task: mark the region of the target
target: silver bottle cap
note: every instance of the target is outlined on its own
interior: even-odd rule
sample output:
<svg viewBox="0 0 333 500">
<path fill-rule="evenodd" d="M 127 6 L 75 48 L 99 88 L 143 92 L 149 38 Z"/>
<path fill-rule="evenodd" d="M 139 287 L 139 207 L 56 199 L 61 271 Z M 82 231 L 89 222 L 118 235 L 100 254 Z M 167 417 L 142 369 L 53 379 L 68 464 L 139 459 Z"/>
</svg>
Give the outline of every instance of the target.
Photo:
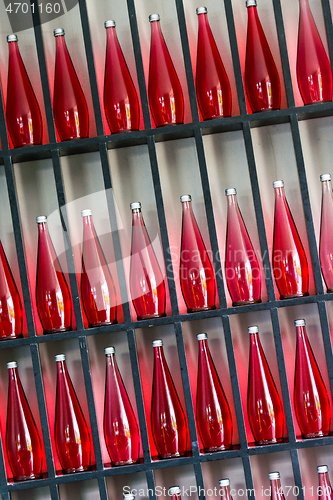
<svg viewBox="0 0 333 500">
<path fill-rule="evenodd" d="M 246 7 L 257 6 L 257 4 L 256 0 L 246 0 Z"/>
<path fill-rule="evenodd" d="M 174 486 L 169 488 L 168 493 L 170 496 L 174 495 L 182 493 L 181 492 L 181 490 L 179 486 Z"/>
<path fill-rule="evenodd" d="M 330 182 L 331 178 L 331 174 L 322 174 L 320 177 L 320 181 L 322 182 L 327 181 L 329 180 Z"/>
<path fill-rule="evenodd" d="M 158 14 L 151 14 L 149 17 L 149 22 L 160 21 L 160 15 Z"/>
<path fill-rule="evenodd" d="M 13 362 L 8 362 L 7 365 L 7 369 L 10 369 L 17 368 L 18 365 L 16 361 L 11 361 Z"/>
<path fill-rule="evenodd" d="M 81 211 L 81 216 L 84 217 L 91 216 L 92 214 L 92 210 L 90 209 L 85 209 Z"/>
<path fill-rule="evenodd" d="M 10 42 L 17 42 L 18 40 L 18 38 L 16 34 L 12 34 L 7 36 L 7 40 L 8 44 Z"/>
<path fill-rule="evenodd" d="M 156 340 L 152 341 L 152 346 L 154 347 L 158 347 L 163 346 L 163 340 L 161 339 Z"/>
<path fill-rule="evenodd" d="M 219 480 L 219 486 L 221 487 L 230 486 L 230 479 L 228 478 L 223 479 Z"/>
<path fill-rule="evenodd" d="M 326 465 L 321 465 L 317 467 L 317 472 L 320 473 L 324 473 L 328 472 L 328 466 Z"/>
<path fill-rule="evenodd" d="M 184 202 L 188 202 L 192 201 L 191 195 L 183 195 L 180 197 L 180 201 L 183 203 Z"/>
<path fill-rule="evenodd" d="M 202 14 L 207 14 L 207 8 L 203 6 L 202 7 L 198 7 L 196 10 L 196 13 L 197 15 Z"/>
<path fill-rule="evenodd" d="M 36 223 L 39 224 L 47 222 L 47 216 L 43 216 L 45 215 L 36 217 Z"/>
<path fill-rule="evenodd" d="M 207 339 L 207 334 L 205 333 L 198 333 L 196 337 L 198 341 Z"/>
<path fill-rule="evenodd" d="M 234 188 L 227 188 L 225 191 L 225 195 L 227 196 L 232 195 L 236 195 L 237 193 L 236 189 Z"/>
<path fill-rule="evenodd" d="M 53 32 L 55 37 L 60 36 L 66 35 L 65 34 L 65 30 L 62 28 L 58 28 L 53 31 L 55 32 Z"/>
<path fill-rule="evenodd" d="M 139 202 L 133 202 L 130 204 L 130 208 L 133 212 L 133 210 L 140 210 L 141 208 L 141 203 Z"/>
<path fill-rule="evenodd" d="M 278 472 L 273 472 L 269 473 L 269 479 L 272 480 L 279 479 L 280 477 L 280 473 Z"/>
<path fill-rule="evenodd" d="M 276 180 L 278 181 L 274 181 L 273 184 L 273 188 L 277 188 L 284 187 L 284 181 L 282 180 Z"/>
<path fill-rule="evenodd" d="M 104 22 L 104 26 L 105 28 L 114 27 L 116 26 L 116 22 L 113 20 L 108 20 Z"/>
<path fill-rule="evenodd" d="M 250 334 L 254 334 L 259 332 L 259 327 L 257 326 L 249 326 L 248 329 L 248 333 Z"/>
<path fill-rule="evenodd" d="M 294 321 L 294 324 L 297 328 L 297 326 L 305 326 L 306 324 L 306 323 L 305 319 L 298 319 Z"/>
<path fill-rule="evenodd" d="M 110 355 L 115 354 L 115 347 L 111 346 L 110 347 L 106 347 L 104 350 L 105 355 Z"/>
<path fill-rule="evenodd" d="M 65 354 L 59 354 L 55 356 L 55 361 L 58 362 L 65 361 L 66 359 L 66 358 Z"/>
<path fill-rule="evenodd" d="M 135 498 L 136 497 L 132 494 L 124 494 L 123 496 L 124 500 L 134 500 Z"/>
</svg>

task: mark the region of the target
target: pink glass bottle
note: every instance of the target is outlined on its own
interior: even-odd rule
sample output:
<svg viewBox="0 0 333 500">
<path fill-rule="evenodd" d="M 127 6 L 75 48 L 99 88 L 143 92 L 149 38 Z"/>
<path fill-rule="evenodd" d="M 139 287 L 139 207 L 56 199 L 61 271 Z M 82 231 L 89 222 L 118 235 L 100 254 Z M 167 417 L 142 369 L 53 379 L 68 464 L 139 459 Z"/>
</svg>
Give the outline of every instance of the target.
<svg viewBox="0 0 333 500">
<path fill-rule="evenodd" d="M 236 195 L 236 189 L 230 188 L 225 191 L 228 203 L 226 250 L 225 265 L 227 285 L 233 302 L 233 306 L 257 303 L 261 301 L 261 278 L 259 264 L 240 211 L 238 205 Z"/>
<path fill-rule="evenodd" d="M 39 233 L 38 244 L 37 271 L 36 284 L 36 301 L 38 313 L 45 334 L 67 331 L 72 329 L 72 311 L 71 296 L 59 262 L 56 255 L 48 230 L 46 216 L 40 216 L 36 218 Z"/>
<path fill-rule="evenodd" d="M 229 117 L 231 114 L 231 93 L 229 80 L 222 61 L 208 22 L 206 7 L 198 7 L 196 10 L 199 26 L 198 35 L 196 77 L 196 90 L 199 107 L 204 120 L 211 119 L 217 117 Z"/>
<path fill-rule="evenodd" d="M 319 482 L 318 493 L 318 500 L 332 500 L 333 498 L 333 493 L 331 484 L 329 479 L 328 472 L 328 466 L 326 465 L 321 465 L 317 467 L 317 469 Z"/>
<path fill-rule="evenodd" d="M 209 350 L 206 333 L 202 333 L 197 335 L 199 346 L 197 389 L 196 412 L 196 420 L 198 429 L 204 448 L 205 452 L 211 452 L 229 449 L 232 443 L 232 420 L 229 406 L 226 398 Z"/>
<path fill-rule="evenodd" d="M 0 240 L 0 341 L 21 337 L 22 333 L 22 307 L 20 297 L 13 277 Z"/>
<path fill-rule="evenodd" d="M 190 195 L 182 195 L 180 199 L 183 211 L 182 222 L 181 252 L 180 261 L 180 280 L 182 292 L 187 308 L 187 312 L 194 312 L 215 309 L 215 287 L 216 287 L 214 270 L 209 258 L 199 229 L 192 210 Z"/>
<path fill-rule="evenodd" d="M 115 357 L 115 347 L 108 347 L 104 349 L 106 357 L 106 381 L 105 396 L 104 419 L 104 432 L 105 440 L 112 466 L 133 464 L 138 461 L 140 446 L 140 440 L 137 422 L 132 407 L 120 374 Z"/>
<path fill-rule="evenodd" d="M 91 462 L 91 444 L 89 431 L 86 423 L 78 400 L 67 370 L 66 361 L 66 357 L 63 353 L 55 356 L 55 360 L 57 364 L 56 414 L 55 415 L 55 442 L 58 456 L 64 473 L 72 473 L 85 471 L 89 469 Z"/>
<path fill-rule="evenodd" d="M 181 490 L 179 486 L 172 486 L 174 487 L 170 487 L 168 491 L 168 495 L 170 498 L 170 500 L 181 500 Z"/>
<path fill-rule="evenodd" d="M 104 88 L 104 107 L 108 123 L 112 133 L 135 130 L 139 130 L 139 120 L 140 114 L 138 98 L 135 87 L 118 40 L 115 28 L 116 24 L 114 20 L 109 20 L 104 23 L 107 34 L 107 41 Z"/>
<path fill-rule="evenodd" d="M 247 0 L 246 4 L 248 15 L 248 23 L 246 53 L 245 70 L 245 87 L 250 106 L 253 112 L 256 112 L 273 109 L 280 109 L 280 102 L 281 98 L 280 83 L 278 72 L 258 16 L 256 0 Z"/>
<path fill-rule="evenodd" d="M 42 138 L 42 123 L 40 109 L 34 92 L 19 51 L 17 43 L 18 39 L 17 35 L 13 34 L 6 37 L 9 45 L 9 57 L 7 89 L 6 120 L 7 125 L 10 136 L 15 147 L 20 147 L 30 145 L 36 145 L 41 144 Z"/>
<path fill-rule="evenodd" d="M 141 212 L 141 202 L 133 202 L 130 206 L 132 213 L 132 244 L 131 253 L 130 286 L 133 304 L 137 314 L 138 320 L 165 316 L 166 294 L 164 280 L 144 223 Z"/>
<path fill-rule="evenodd" d="M 289 208 L 284 191 L 284 182 L 280 180 L 273 182 L 273 187 L 275 191 L 275 205 L 274 226 L 273 249 L 273 271 L 281 299 L 306 296 L 308 294 L 309 272 L 306 255 Z"/>
<path fill-rule="evenodd" d="M 7 415 L 6 438 L 6 444 L 8 460 L 12 471 L 14 480 L 19 481 L 36 479 L 41 477 L 42 469 L 42 451 L 41 444 L 37 428 L 24 392 L 19 376 L 17 368 L 17 361 L 7 363 L 9 378 Z"/>
<path fill-rule="evenodd" d="M 306 323 L 304 319 L 295 320 L 297 338 L 296 351 L 294 397 L 295 410 L 296 416 L 303 438 L 323 437 L 329 434 L 330 426 L 330 406 L 328 394 L 316 361 L 307 336 L 305 327 Z"/>
<path fill-rule="evenodd" d="M 333 228 L 333 201 L 331 181 L 331 174 L 324 174 L 319 177 L 322 183 L 322 200 L 321 223 L 320 236 L 319 253 L 322 273 L 324 278 L 328 293 L 333 291 L 333 244 L 332 240 Z"/>
<path fill-rule="evenodd" d="M 316 26 L 307 0 L 300 0 L 300 11 L 298 41 L 296 71 L 298 85 L 304 104 L 310 104 L 315 102 L 332 101 L 332 74 L 329 60 Z"/>
<path fill-rule="evenodd" d="M 92 212 L 89 208 L 80 212 L 83 219 L 83 237 L 82 260 L 81 295 L 83 305 L 90 327 L 107 325 L 116 323 L 117 307 L 115 290 L 112 278 L 93 224 L 92 217 Z"/>
<path fill-rule="evenodd" d="M 220 479 L 219 482 L 219 492 L 221 500 L 233 500 L 231 495 L 230 488 L 230 480 L 227 478 L 223 479 Z"/>
<path fill-rule="evenodd" d="M 151 38 L 150 59 L 149 72 L 148 93 L 150 109 L 155 123 L 157 127 L 166 125 L 183 123 L 184 115 L 184 103 L 181 85 L 173 64 L 160 27 L 160 16 L 157 14 L 153 14 L 148 17 L 151 24 Z"/>
<path fill-rule="evenodd" d="M 280 479 L 280 473 L 278 472 L 273 472 L 269 473 L 269 474 L 271 493 L 271 500 L 285 500 L 285 497 L 282 490 Z"/>
<path fill-rule="evenodd" d="M 64 29 L 60 28 L 53 31 L 56 38 L 56 55 L 54 84 L 53 109 L 55 124 L 60 137 L 62 141 L 73 139 L 88 137 L 89 125 L 89 119 L 87 103 L 77 76 L 66 45 L 64 37 L 65 33 Z"/>
<path fill-rule="evenodd" d="M 156 340 L 152 343 L 154 350 L 154 366 L 152 395 L 151 418 L 152 433 L 159 457 L 161 459 L 178 457 L 186 455 L 187 431 L 187 425 L 184 413 L 177 393 L 164 355 L 163 344 L 163 340 Z"/>
<path fill-rule="evenodd" d="M 256 445 L 274 444 L 282 441 L 283 437 L 284 417 L 281 401 L 266 359 L 258 334 L 259 330 L 258 326 L 251 326 L 247 328 L 250 335 L 250 346 L 247 407 L 249 420 L 252 432 L 255 439 Z"/>
</svg>

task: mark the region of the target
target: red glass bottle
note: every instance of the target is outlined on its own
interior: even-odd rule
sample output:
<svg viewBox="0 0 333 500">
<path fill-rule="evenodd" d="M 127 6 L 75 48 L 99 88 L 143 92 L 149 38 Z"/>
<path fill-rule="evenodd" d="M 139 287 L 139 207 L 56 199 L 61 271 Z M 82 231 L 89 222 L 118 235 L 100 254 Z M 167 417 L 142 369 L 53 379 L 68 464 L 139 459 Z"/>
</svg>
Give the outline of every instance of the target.
<svg viewBox="0 0 333 500">
<path fill-rule="evenodd" d="M 89 117 L 87 103 L 68 51 L 64 38 L 65 30 L 60 28 L 53 31 L 56 38 L 56 55 L 54 85 L 53 106 L 54 119 L 57 130 L 62 141 L 73 139 L 88 137 L 89 125 Z"/>
<path fill-rule="evenodd" d="M 281 401 L 266 359 L 258 334 L 259 330 L 258 326 L 251 326 L 247 328 L 250 335 L 250 346 L 247 407 L 249 420 L 252 432 L 255 439 L 256 445 L 260 445 L 271 444 L 281 442 L 283 438 L 284 416 Z"/>
<path fill-rule="evenodd" d="M 164 280 L 144 223 L 141 212 L 141 202 L 133 202 L 130 206 L 132 213 L 132 241 L 131 256 L 130 279 L 130 287 L 133 304 L 137 314 L 138 320 L 165 316 L 166 294 Z"/>
<path fill-rule="evenodd" d="M 333 201 L 331 181 L 331 174 L 324 174 L 319 177 L 322 183 L 322 202 L 321 221 L 320 238 L 319 253 L 322 273 L 324 278 L 328 293 L 333 292 L 333 244 L 332 240 L 333 228 Z"/>
<path fill-rule="evenodd" d="M 271 500 L 285 500 L 285 497 L 282 490 L 280 479 L 280 473 L 278 472 L 272 472 L 270 473 L 269 474 L 270 483 L 271 495 Z"/>
<path fill-rule="evenodd" d="M 199 107 L 204 120 L 211 119 L 217 117 L 229 117 L 231 114 L 231 93 L 229 80 L 222 61 L 208 22 L 206 7 L 198 7 L 196 10 L 199 26 L 198 35 L 196 77 L 196 90 Z"/>
<path fill-rule="evenodd" d="M 83 237 L 82 260 L 81 295 L 84 308 L 90 327 L 107 325 L 116 323 L 117 307 L 115 290 L 112 278 L 93 224 L 92 217 L 92 212 L 89 208 L 80 212 L 83 219 Z"/>
<path fill-rule="evenodd" d="M 197 335 L 199 346 L 196 411 L 196 420 L 198 429 L 204 448 L 205 452 L 211 452 L 229 449 L 232 443 L 232 420 L 229 406 L 226 398 L 209 350 L 206 333 L 202 333 Z"/>
<path fill-rule="evenodd" d="M 21 337 L 22 333 L 22 317 L 23 319 L 21 300 L 4 251 L 0 240 L 0 341 Z"/>
<path fill-rule="evenodd" d="M 246 53 L 245 70 L 245 84 L 246 92 L 252 111 L 256 112 L 273 109 L 280 109 L 281 94 L 279 77 L 277 69 L 258 16 L 256 0 L 247 0 L 246 3 L 248 15 L 248 23 Z"/>
<path fill-rule="evenodd" d="M 66 358 L 64 354 L 55 355 L 55 360 L 57 364 L 56 414 L 55 417 L 55 443 L 59 459 L 64 473 L 68 473 L 81 472 L 89 469 L 91 462 L 91 444 L 89 431 L 86 423 L 78 400 L 67 370 L 66 362 Z"/>
<path fill-rule="evenodd" d="M 330 426 L 330 406 L 328 394 L 316 361 L 307 336 L 305 327 L 306 323 L 304 319 L 295 320 L 297 338 L 296 353 L 294 397 L 295 410 L 296 416 L 303 438 L 323 437 L 329 434 Z"/>
<path fill-rule="evenodd" d="M 67 331 L 72 329 L 72 311 L 71 296 L 65 278 L 58 260 L 48 231 L 46 216 L 40 216 L 36 218 L 39 233 L 38 246 L 36 289 L 36 301 L 39 317 L 44 330 L 44 334 Z"/>
<path fill-rule="evenodd" d="M 15 481 L 31 480 L 41 477 L 42 469 L 42 451 L 41 444 L 37 428 L 22 386 L 17 369 L 17 361 L 7 363 L 9 378 L 7 415 L 6 440 L 7 456 L 13 475 Z"/>
<path fill-rule="evenodd" d="M 232 498 L 230 490 L 230 481 L 227 477 L 226 479 L 223 479 L 219 480 L 219 485 L 220 489 L 219 492 L 221 500 L 232 500 Z"/>
<path fill-rule="evenodd" d="M 184 103 L 181 85 L 173 64 L 160 27 L 160 16 L 157 14 L 153 14 L 148 17 L 151 24 L 151 38 L 150 59 L 149 72 L 148 93 L 150 109 L 155 123 L 157 127 L 166 125 L 183 123 L 184 117 Z"/>
<path fill-rule="evenodd" d="M 330 63 L 316 26 L 307 0 L 300 0 L 300 11 L 298 41 L 296 71 L 298 85 L 304 104 L 310 104 L 315 102 L 332 101 L 332 75 Z"/>
<path fill-rule="evenodd" d="M 333 492 L 331 484 L 329 479 L 328 472 L 328 466 L 326 465 L 321 465 L 317 467 L 317 469 L 319 482 L 318 493 L 318 500 L 333 500 Z"/>
<path fill-rule="evenodd" d="M 281 180 L 273 182 L 275 193 L 274 237 L 273 238 L 273 271 L 281 299 L 306 296 L 308 295 L 309 272 L 306 255 L 299 236 L 286 199 L 284 191 L 284 182 Z"/>
<path fill-rule="evenodd" d="M 181 500 L 181 490 L 179 486 L 172 486 L 174 487 L 170 487 L 168 491 L 168 495 L 170 498 L 170 500 Z"/>
<path fill-rule="evenodd" d="M 181 254 L 180 259 L 180 280 L 182 292 L 187 308 L 187 312 L 194 312 L 215 309 L 215 290 L 216 286 L 214 270 L 209 258 L 199 229 L 192 210 L 190 195 L 184 195 L 180 197 L 183 211 L 182 222 Z"/>
<path fill-rule="evenodd" d="M 138 461 L 140 445 L 140 441 L 138 427 L 136 419 L 115 359 L 115 347 L 108 347 L 104 349 L 106 356 L 106 383 L 105 396 L 104 419 L 104 433 L 106 445 L 110 456 L 112 466 L 133 464 Z"/>
<path fill-rule="evenodd" d="M 249 304 L 261 302 L 261 278 L 259 264 L 240 211 L 238 205 L 236 195 L 236 189 L 230 188 L 225 191 L 228 203 L 226 249 L 225 266 L 227 283 L 229 292 L 233 302 L 233 306 Z"/>
<path fill-rule="evenodd" d="M 154 367 L 152 396 L 151 419 L 152 433 L 159 457 L 161 459 L 178 457 L 186 455 L 187 429 L 187 425 L 184 413 L 177 393 L 164 355 L 163 344 L 163 340 L 156 340 L 152 342 L 154 350 Z"/>
<path fill-rule="evenodd" d="M 10 136 L 15 147 L 20 147 L 30 145 L 36 145 L 41 144 L 42 138 L 42 122 L 40 110 L 37 100 L 20 54 L 17 42 L 19 38 L 14 34 L 7 36 L 7 41 L 9 45 L 9 59 L 7 89 L 6 120 L 7 125 Z"/>
<path fill-rule="evenodd" d="M 107 34 L 107 41 L 105 71 L 104 90 L 104 107 L 108 123 L 112 133 L 117 133 L 126 131 L 139 130 L 139 120 L 140 114 L 138 98 L 135 87 L 118 40 L 115 28 L 116 24 L 114 20 L 109 20 L 104 23 Z"/>
</svg>

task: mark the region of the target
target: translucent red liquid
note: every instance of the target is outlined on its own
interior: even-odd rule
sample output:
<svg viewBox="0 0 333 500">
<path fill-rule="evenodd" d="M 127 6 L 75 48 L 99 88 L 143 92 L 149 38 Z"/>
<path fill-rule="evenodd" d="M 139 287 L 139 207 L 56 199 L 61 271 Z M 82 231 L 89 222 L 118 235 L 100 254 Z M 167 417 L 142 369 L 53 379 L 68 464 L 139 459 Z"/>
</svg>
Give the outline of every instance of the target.
<svg viewBox="0 0 333 500">
<path fill-rule="evenodd" d="M 5 254 L 1 242 L 0 243 L 0 340 L 6 340 L 12 338 L 17 338 L 21 336 L 22 332 L 22 322 L 23 318 L 21 302 L 19 294 L 13 277 Z"/>
<path fill-rule="evenodd" d="M 332 500 L 333 498 L 333 492 L 331 484 L 329 478 L 328 472 L 319 472 L 318 475 L 319 482 L 318 495 L 318 500 Z"/>
</svg>

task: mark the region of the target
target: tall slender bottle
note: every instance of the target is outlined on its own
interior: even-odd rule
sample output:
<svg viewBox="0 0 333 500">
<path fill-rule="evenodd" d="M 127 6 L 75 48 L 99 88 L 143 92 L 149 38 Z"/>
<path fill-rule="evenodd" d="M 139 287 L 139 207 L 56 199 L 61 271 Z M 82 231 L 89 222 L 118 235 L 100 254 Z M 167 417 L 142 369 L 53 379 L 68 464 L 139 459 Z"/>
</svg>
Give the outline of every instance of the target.
<svg viewBox="0 0 333 500">
<path fill-rule="evenodd" d="M 197 386 L 196 415 L 196 419 L 198 430 L 206 453 L 228 449 L 232 446 L 232 420 L 229 406 L 226 398 L 209 350 L 206 333 L 197 334 L 199 348 Z"/>
<path fill-rule="evenodd" d="M 220 479 L 219 481 L 219 485 L 220 489 L 219 491 L 221 500 L 232 500 L 232 498 L 230 490 L 230 479 L 228 478 L 224 478 L 226 479 Z"/>
<path fill-rule="evenodd" d="M 273 249 L 273 270 L 277 286 L 279 290 L 281 299 L 306 296 L 308 294 L 309 272 L 306 255 L 289 208 L 284 191 L 284 182 L 280 180 L 273 182 L 273 187 L 275 191 L 275 205 L 274 226 Z"/>
<path fill-rule="evenodd" d="M 258 326 L 251 326 L 247 328 L 250 335 L 250 354 L 248 384 L 248 396 L 247 403 L 248 415 L 251 429 L 255 439 L 256 445 L 260 445 L 271 444 L 281 442 L 283 438 L 284 416 L 281 401 L 266 359 L 258 334 L 259 330 Z"/>
<path fill-rule="evenodd" d="M 171 497 L 171 500 L 181 500 L 181 490 L 179 486 L 172 486 L 174 487 L 170 487 L 168 491 L 168 496 Z"/>
<path fill-rule="evenodd" d="M 117 307 L 116 295 L 112 277 L 92 221 L 92 212 L 89 208 L 81 211 L 83 222 L 83 237 L 82 260 L 81 295 L 84 308 L 90 327 L 112 324 L 116 323 Z"/>
<path fill-rule="evenodd" d="M 261 276 L 258 261 L 246 228 L 245 224 L 238 206 L 236 195 L 236 189 L 230 188 L 225 191 L 228 203 L 226 250 L 225 265 L 227 285 L 233 302 L 233 306 L 249 304 L 261 302 Z"/>
<path fill-rule="evenodd" d="M 196 10 L 199 25 L 197 51 L 196 82 L 196 88 L 198 103 L 204 120 L 211 119 L 217 117 L 229 117 L 231 113 L 231 96 L 230 83 L 208 22 L 206 7 L 198 7 Z"/>
<path fill-rule="evenodd" d="M 63 353 L 55 356 L 55 360 L 57 364 L 56 414 L 55 417 L 55 443 L 59 459 L 64 473 L 82 472 L 88 469 L 91 463 L 91 444 L 89 431 L 86 423 L 78 400 L 67 370 L 66 361 L 66 357 Z"/>
<path fill-rule="evenodd" d="M 54 85 L 53 108 L 55 124 L 60 137 L 62 141 L 73 139 L 88 137 L 89 125 L 89 117 L 87 103 L 67 48 L 64 37 L 65 33 L 64 29 L 60 28 L 53 31 L 56 38 L 56 55 Z"/>
<path fill-rule="evenodd" d="M 6 120 L 9 133 L 15 147 L 20 147 L 30 145 L 36 145 L 41 144 L 42 138 L 42 122 L 40 110 L 37 100 L 20 54 L 17 42 L 19 38 L 14 34 L 7 36 L 7 41 L 9 45 L 9 59 L 7 89 Z"/>
<path fill-rule="evenodd" d="M 140 446 L 140 440 L 137 422 L 116 362 L 114 347 L 108 347 L 104 349 L 106 357 L 106 378 L 105 395 L 104 418 L 104 436 L 112 466 L 133 464 L 138 461 Z"/>
<path fill-rule="evenodd" d="M 160 25 L 160 18 L 159 14 L 153 14 L 148 17 L 151 24 L 151 36 L 150 59 L 149 72 L 148 93 L 150 109 L 155 123 L 157 127 L 166 125 L 183 123 L 184 115 L 184 102 L 182 88 L 163 36 Z"/>
<path fill-rule="evenodd" d="M 326 465 L 321 465 L 317 467 L 317 468 L 319 484 L 318 493 L 318 500 L 332 500 L 333 498 L 333 492 L 332 488 L 328 474 L 328 466 Z"/>
<path fill-rule="evenodd" d="M 303 438 L 323 437 L 329 434 L 330 426 L 330 406 L 328 394 L 319 369 L 308 339 L 305 327 L 306 323 L 304 319 L 299 319 L 295 321 L 297 338 L 296 351 L 294 398 L 295 410 L 296 416 Z"/>
<path fill-rule="evenodd" d="M 159 457 L 160 459 L 180 457 L 186 455 L 187 429 L 187 422 L 177 393 L 172 378 L 164 355 L 163 344 L 163 340 L 154 340 L 152 343 L 154 350 L 154 366 L 152 396 L 151 419 L 152 433 Z"/>
<path fill-rule="evenodd" d="M 17 361 L 7 363 L 9 378 L 7 416 L 6 437 L 6 445 L 9 464 L 15 481 L 31 480 L 41 477 L 42 469 L 42 451 L 41 444 L 37 428 L 22 386 L 17 369 Z"/>
<path fill-rule="evenodd" d="M 281 96 L 279 75 L 271 52 L 258 16 L 256 0 L 247 0 L 246 4 L 248 15 L 248 23 L 246 53 L 245 72 L 245 86 L 247 95 L 252 111 L 256 112 L 273 109 L 280 109 L 280 104 Z"/>
<path fill-rule="evenodd" d="M 22 307 L 20 297 L 13 277 L 2 245 L 0 240 L 0 341 L 21 337 L 22 333 L 22 317 L 23 319 Z"/>
<path fill-rule="evenodd" d="M 322 273 L 324 278 L 328 293 L 333 291 L 333 244 L 332 240 L 333 228 L 333 199 L 331 181 L 331 174 L 324 174 L 319 177 L 322 183 L 322 202 L 321 221 L 320 238 L 319 253 Z"/>
<path fill-rule="evenodd" d="M 296 71 L 298 85 L 304 104 L 310 104 L 315 102 L 332 101 L 332 73 L 330 63 L 321 39 L 316 26 L 307 0 L 300 0 L 300 11 L 298 41 Z"/>
<path fill-rule="evenodd" d="M 46 216 L 39 216 L 35 219 L 38 225 L 38 232 L 39 236 L 38 241 L 37 273 L 36 280 L 36 301 L 39 317 L 44 330 L 44 334 L 67 331 L 72 329 L 72 311 L 71 296 L 59 262 L 56 255 L 48 230 Z"/>
<path fill-rule="evenodd" d="M 132 238 L 131 257 L 130 280 L 130 286 L 133 304 L 137 314 L 138 320 L 165 316 L 166 294 L 164 280 L 143 220 L 140 202 L 133 202 L 130 206 L 132 213 Z"/>
<path fill-rule="evenodd" d="M 106 29 L 107 37 L 104 89 L 104 107 L 108 123 L 112 133 L 117 133 L 126 131 L 139 130 L 139 121 L 140 113 L 137 93 L 122 51 L 116 33 L 116 24 L 114 20 L 110 20 L 103 23 Z"/>
<path fill-rule="evenodd" d="M 269 473 L 269 474 L 271 493 L 271 500 L 285 500 L 285 497 L 282 490 L 280 479 L 280 473 L 278 472 L 273 472 Z"/>
<path fill-rule="evenodd" d="M 187 312 L 201 311 L 215 309 L 215 287 L 216 287 L 214 270 L 209 258 L 199 229 L 192 210 L 190 195 L 184 195 L 180 197 L 183 211 L 182 220 L 181 255 L 180 256 L 180 280 L 182 292 L 187 308 Z"/>
</svg>

